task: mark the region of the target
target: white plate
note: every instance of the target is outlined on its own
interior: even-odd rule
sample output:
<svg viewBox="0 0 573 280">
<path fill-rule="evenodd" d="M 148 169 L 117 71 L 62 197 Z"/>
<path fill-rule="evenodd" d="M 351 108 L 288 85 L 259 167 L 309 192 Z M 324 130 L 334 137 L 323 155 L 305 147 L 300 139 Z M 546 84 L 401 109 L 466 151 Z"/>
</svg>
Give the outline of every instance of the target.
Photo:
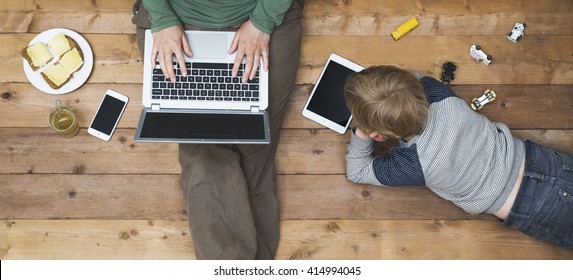
<svg viewBox="0 0 573 280">
<path fill-rule="evenodd" d="M 29 45 L 39 42 L 46 43 L 58 34 L 62 32 L 66 35 L 75 40 L 82 52 L 84 62 L 80 70 L 74 73 L 70 81 L 59 89 L 55 90 L 49 86 L 40 73 L 47 67 L 47 65 L 39 69 L 35 71 L 31 68 L 27 61 L 23 57 L 23 67 L 26 75 L 31 84 L 35 86 L 39 90 L 51 94 L 63 94 L 68 93 L 78 88 L 85 83 L 91 73 L 93 66 L 93 54 L 90 46 L 86 40 L 79 34 L 72 30 L 60 28 L 55 28 L 43 32 L 39 34 L 31 41 Z M 48 65 L 54 63 L 60 59 L 50 48 L 50 52 L 54 55 L 54 58 Z"/>
</svg>

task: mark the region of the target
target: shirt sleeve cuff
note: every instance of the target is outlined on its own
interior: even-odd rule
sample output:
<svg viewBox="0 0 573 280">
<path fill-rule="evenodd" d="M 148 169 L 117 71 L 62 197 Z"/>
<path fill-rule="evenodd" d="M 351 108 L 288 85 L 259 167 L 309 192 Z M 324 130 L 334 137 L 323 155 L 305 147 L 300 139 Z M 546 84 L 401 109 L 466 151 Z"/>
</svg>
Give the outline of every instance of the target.
<svg viewBox="0 0 573 280">
<path fill-rule="evenodd" d="M 182 24 L 180 21 L 176 20 L 168 22 L 156 25 L 152 25 L 151 30 L 151 32 L 155 32 L 160 31 L 167 28 L 174 26 L 180 25 Z"/>
<path fill-rule="evenodd" d="M 251 15 L 250 18 L 251 23 L 259 30 L 269 35 L 273 32 L 275 27 L 273 23 L 269 23 L 265 24 L 257 18 L 255 16 Z"/>
<path fill-rule="evenodd" d="M 353 147 L 359 150 L 371 150 L 373 145 L 373 140 L 371 139 L 363 139 L 357 136 L 355 132 L 357 127 L 356 126 L 351 129 L 352 132 L 351 137 L 351 142 L 353 143 Z"/>
</svg>

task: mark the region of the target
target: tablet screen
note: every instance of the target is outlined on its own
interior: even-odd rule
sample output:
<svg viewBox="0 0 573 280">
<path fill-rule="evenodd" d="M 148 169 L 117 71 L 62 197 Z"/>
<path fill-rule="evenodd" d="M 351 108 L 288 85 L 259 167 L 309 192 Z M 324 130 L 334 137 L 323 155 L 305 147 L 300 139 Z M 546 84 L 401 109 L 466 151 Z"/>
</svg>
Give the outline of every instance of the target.
<svg viewBox="0 0 573 280">
<path fill-rule="evenodd" d="M 321 78 L 315 89 L 306 109 L 331 121 L 343 127 L 346 127 L 351 118 L 351 113 L 347 107 L 344 96 L 344 87 L 347 77 L 356 72 L 334 61 L 330 60 L 327 65 Z"/>
</svg>

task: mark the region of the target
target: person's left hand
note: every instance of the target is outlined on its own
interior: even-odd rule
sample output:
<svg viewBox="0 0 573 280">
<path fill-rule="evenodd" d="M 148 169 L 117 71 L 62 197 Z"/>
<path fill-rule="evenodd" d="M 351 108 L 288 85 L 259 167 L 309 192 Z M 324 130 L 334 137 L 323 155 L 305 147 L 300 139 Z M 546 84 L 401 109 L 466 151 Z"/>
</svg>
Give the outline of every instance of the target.
<svg viewBox="0 0 573 280">
<path fill-rule="evenodd" d="M 237 76 L 243 57 L 246 57 L 246 63 L 242 77 L 242 82 L 245 83 L 249 80 L 254 78 L 259 67 L 261 55 L 263 59 L 264 70 L 268 71 L 269 64 L 268 57 L 270 35 L 263 32 L 258 29 L 248 20 L 237 30 L 229 50 L 229 54 L 236 53 L 232 74 L 233 77 Z"/>
</svg>

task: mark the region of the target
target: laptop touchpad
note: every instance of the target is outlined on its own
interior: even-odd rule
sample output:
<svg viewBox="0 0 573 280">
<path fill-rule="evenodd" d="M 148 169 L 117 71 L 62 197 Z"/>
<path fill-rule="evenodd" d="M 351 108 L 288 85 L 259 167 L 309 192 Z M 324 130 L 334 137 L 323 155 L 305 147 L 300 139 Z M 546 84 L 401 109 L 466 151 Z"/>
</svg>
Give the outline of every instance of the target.
<svg viewBox="0 0 573 280">
<path fill-rule="evenodd" d="M 227 45 L 227 34 L 219 34 L 209 33 L 205 34 L 195 33 L 193 34 L 188 34 L 188 38 L 193 55 L 193 59 L 224 59 L 227 55 L 228 48 Z"/>
</svg>

